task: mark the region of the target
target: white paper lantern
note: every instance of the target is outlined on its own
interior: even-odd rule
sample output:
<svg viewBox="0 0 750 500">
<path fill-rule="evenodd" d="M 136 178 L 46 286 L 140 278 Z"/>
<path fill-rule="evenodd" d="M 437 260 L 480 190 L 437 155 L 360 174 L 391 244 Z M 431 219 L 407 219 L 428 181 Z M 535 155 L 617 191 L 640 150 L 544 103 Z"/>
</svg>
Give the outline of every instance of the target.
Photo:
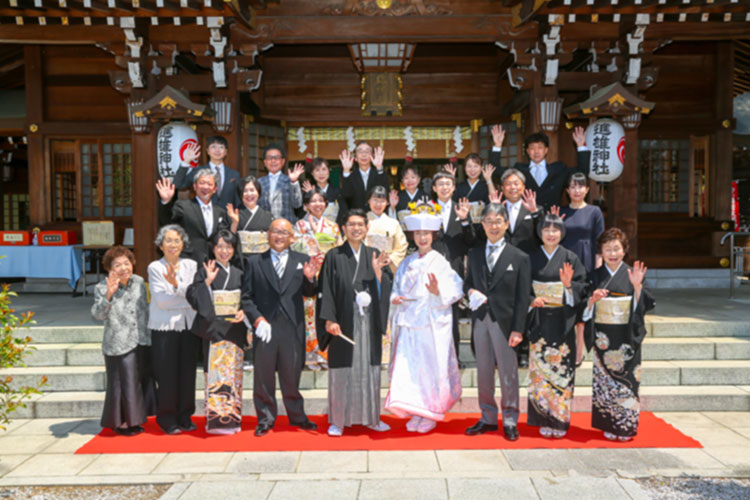
<svg viewBox="0 0 750 500">
<path fill-rule="evenodd" d="M 166 177 L 170 178 L 174 176 L 184 159 L 184 153 L 187 147 L 191 144 L 198 144 L 198 138 L 196 132 L 183 121 L 175 121 L 163 125 L 159 130 L 157 136 L 157 158 L 158 172 L 161 177 Z M 193 168 L 198 165 L 197 159 L 190 164 Z"/>
<path fill-rule="evenodd" d="M 586 131 L 586 143 L 591 151 L 590 170 L 589 177 L 599 182 L 610 182 L 618 178 L 622 173 L 624 166 L 625 138 L 624 129 L 620 123 L 614 120 L 606 118 L 597 121 L 589 125 Z"/>
</svg>

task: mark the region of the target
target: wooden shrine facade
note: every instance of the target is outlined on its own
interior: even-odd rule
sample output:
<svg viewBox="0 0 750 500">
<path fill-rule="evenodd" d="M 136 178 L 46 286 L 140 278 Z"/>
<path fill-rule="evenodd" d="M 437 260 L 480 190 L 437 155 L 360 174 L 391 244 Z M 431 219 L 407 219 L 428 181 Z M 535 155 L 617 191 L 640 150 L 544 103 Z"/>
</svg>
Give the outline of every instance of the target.
<svg viewBox="0 0 750 500">
<path fill-rule="evenodd" d="M 465 149 L 485 155 L 491 143 L 488 127 L 496 122 L 514 127 L 506 158 L 509 163 L 523 158 L 522 136 L 541 129 L 551 137 L 550 156 L 574 163 L 573 126 L 587 124 L 590 116 L 564 116 L 562 109 L 591 98 L 592 91 L 619 82 L 632 95 L 656 105 L 629 133 L 631 178 L 608 185 L 605 199 L 639 200 L 608 214 L 609 223 L 621 225 L 640 243 L 632 247 L 655 257 L 666 242 L 647 243 L 647 232 L 638 228 L 647 211 L 666 212 L 698 228 L 707 242 L 705 266 L 719 258 L 712 236 L 729 217 L 728 185 L 732 177 L 732 95 L 748 86 L 747 73 L 735 73 L 735 45 L 750 37 L 750 0 L 326 0 L 318 2 L 299 0 L 0 0 L 0 93 L 24 89 L 25 115 L 0 117 L 0 137 L 16 137 L 6 148 L 22 148 L 15 157 L 28 161 L 29 222 L 33 225 L 71 226 L 89 218 L 116 219 L 119 228 L 136 224 L 135 244 L 141 273 L 154 254 L 156 157 L 154 144 L 158 125 L 136 111 L 168 85 L 211 112 L 212 119 L 194 123 L 200 137 L 223 134 L 231 144 L 227 164 L 245 174 L 263 171 L 259 152 L 268 141 L 286 141 L 290 159 L 302 159 L 293 136 L 301 128 L 310 132 L 323 127 L 402 129 L 409 127 L 460 128 Z M 408 149 L 397 137 L 383 140 L 391 163 L 398 163 Z M 417 154 L 439 161 L 450 145 L 417 143 Z M 340 143 L 319 143 L 328 158 Z M 662 265 L 678 265 L 664 258 Z"/>
</svg>

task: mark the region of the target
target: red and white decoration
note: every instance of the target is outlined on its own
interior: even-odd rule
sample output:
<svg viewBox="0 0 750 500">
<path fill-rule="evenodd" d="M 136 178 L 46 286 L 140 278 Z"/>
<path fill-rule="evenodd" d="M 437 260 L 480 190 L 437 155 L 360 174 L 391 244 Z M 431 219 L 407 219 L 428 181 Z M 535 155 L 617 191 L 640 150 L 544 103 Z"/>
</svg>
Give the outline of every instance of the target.
<svg viewBox="0 0 750 500">
<path fill-rule="evenodd" d="M 586 143 L 591 150 L 591 163 L 589 177 L 599 182 L 612 182 L 622 174 L 624 166 L 625 140 L 624 128 L 619 122 L 606 118 L 597 121 L 589 125 L 586 131 Z"/>
<path fill-rule="evenodd" d="M 161 177 L 173 178 L 184 159 L 184 153 L 189 144 L 198 144 L 198 138 L 196 132 L 184 122 L 180 121 L 176 121 L 165 124 L 161 127 L 157 135 L 157 158 L 158 172 Z M 195 168 L 198 164 L 197 160 L 189 165 Z"/>
</svg>

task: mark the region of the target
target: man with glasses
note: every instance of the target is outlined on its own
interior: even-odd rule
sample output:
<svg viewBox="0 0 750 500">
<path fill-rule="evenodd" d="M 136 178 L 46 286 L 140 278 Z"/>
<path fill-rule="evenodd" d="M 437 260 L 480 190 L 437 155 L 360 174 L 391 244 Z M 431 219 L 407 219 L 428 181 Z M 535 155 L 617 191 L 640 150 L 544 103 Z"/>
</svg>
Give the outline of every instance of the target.
<svg viewBox="0 0 750 500">
<path fill-rule="evenodd" d="M 274 426 L 278 411 L 275 394 L 275 377 L 277 372 L 284 405 L 291 425 L 307 430 L 315 430 L 318 426 L 309 420 L 304 410 L 304 401 L 299 389 L 301 371 L 305 363 L 305 320 L 303 298 L 315 296 L 317 285 L 316 277 L 322 263 L 322 256 L 311 260 L 308 256 L 288 249 L 294 240 L 293 227 L 287 219 L 275 219 L 269 228 L 268 235 L 270 249 L 260 254 L 251 254 L 246 258 L 242 287 L 242 306 L 248 319 L 254 325 L 256 338 L 253 343 L 254 378 L 253 385 L 253 397 L 258 423 L 254 434 L 259 437 L 268 433 Z"/>
<path fill-rule="evenodd" d="M 293 210 L 302 207 L 302 193 L 298 178 L 304 171 L 304 165 L 297 163 L 287 176 L 283 172 L 283 168 L 286 162 L 286 155 L 283 147 L 276 144 L 270 144 L 264 148 L 264 165 L 269 174 L 259 178 L 262 189 L 259 205 L 265 210 L 270 211 L 275 219 L 282 218 L 286 219 L 293 224 L 297 219 Z"/>
</svg>

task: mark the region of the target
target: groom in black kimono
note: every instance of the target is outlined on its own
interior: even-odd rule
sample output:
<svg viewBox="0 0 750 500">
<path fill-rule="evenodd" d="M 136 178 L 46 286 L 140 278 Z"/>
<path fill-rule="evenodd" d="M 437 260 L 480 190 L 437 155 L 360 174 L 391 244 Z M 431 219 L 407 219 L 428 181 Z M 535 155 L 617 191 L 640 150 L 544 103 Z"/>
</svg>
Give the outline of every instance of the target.
<svg viewBox="0 0 750 500">
<path fill-rule="evenodd" d="M 473 324 L 472 343 L 476 355 L 478 396 L 481 418 L 476 424 L 466 429 L 466 435 L 476 435 L 498 430 L 498 408 L 494 397 L 495 387 L 494 369 L 498 367 L 502 392 L 501 403 L 503 428 L 506 439 L 513 441 L 518 439 L 519 392 L 517 356 L 514 348 L 521 343 L 531 296 L 531 270 L 529 256 L 505 240 L 505 235 L 508 225 L 508 212 L 502 204 L 492 203 L 485 207 L 481 221 L 488 240 L 485 245 L 473 248 L 469 251 L 468 260 L 469 264 L 464 283 L 464 290 L 469 298 Z"/>
<path fill-rule="evenodd" d="M 270 249 L 262 254 L 252 254 L 246 260 L 242 289 L 242 307 L 255 329 L 255 335 L 253 352 L 254 372 L 253 396 L 258 422 L 255 432 L 255 436 L 263 436 L 273 428 L 277 415 L 277 406 L 275 396 L 275 375 L 277 371 L 284 404 L 290 424 L 306 430 L 314 430 L 318 426 L 309 420 L 304 411 L 304 401 L 299 389 L 300 376 L 305 360 L 305 327 L 303 297 L 315 296 L 317 285 L 316 278 L 322 259 L 310 260 L 309 256 L 289 250 L 294 235 L 291 223 L 285 219 L 276 219 L 271 224 L 268 235 Z"/>
</svg>

